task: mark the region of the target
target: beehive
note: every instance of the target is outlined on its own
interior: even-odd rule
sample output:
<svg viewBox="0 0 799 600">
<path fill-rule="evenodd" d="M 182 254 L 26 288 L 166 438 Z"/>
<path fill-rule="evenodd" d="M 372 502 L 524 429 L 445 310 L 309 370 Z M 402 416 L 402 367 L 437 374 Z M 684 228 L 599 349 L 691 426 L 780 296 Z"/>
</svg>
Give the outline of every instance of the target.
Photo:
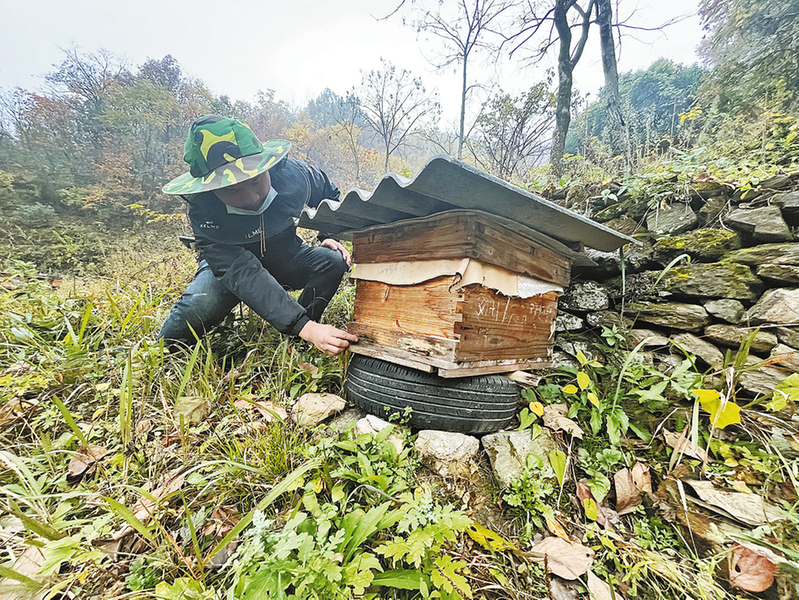
<svg viewBox="0 0 799 600">
<path fill-rule="evenodd" d="M 405 220 L 362 230 L 353 234 L 353 257 L 357 282 L 353 319 L 348 330 L 359 336 L 361 342 L 351 347 L 352 351 L 451 377 L 496 373 L 549 366 L 551 354 L 558 297 L 569 280 L 570 265 L 568 257 L 556 250 L 560 245 L 539 233 L 494 215 L 477 211 L 452 210 L 429 217 Z"/>
</svg>

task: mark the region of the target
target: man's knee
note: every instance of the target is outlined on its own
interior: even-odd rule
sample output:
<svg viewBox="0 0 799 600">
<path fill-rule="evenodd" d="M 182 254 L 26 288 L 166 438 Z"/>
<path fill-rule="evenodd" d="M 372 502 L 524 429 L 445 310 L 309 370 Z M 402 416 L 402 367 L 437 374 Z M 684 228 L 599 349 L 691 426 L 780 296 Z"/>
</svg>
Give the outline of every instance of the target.
<svg viewBox="0 0 799 600">
<path fill-rule="evenodd" d="M 326 255 L 325 270 L 337 276 L 340 280 L 349 268 L 349 267 L 340 251 L 329 249 L 330 250 Z"/>
</svg>

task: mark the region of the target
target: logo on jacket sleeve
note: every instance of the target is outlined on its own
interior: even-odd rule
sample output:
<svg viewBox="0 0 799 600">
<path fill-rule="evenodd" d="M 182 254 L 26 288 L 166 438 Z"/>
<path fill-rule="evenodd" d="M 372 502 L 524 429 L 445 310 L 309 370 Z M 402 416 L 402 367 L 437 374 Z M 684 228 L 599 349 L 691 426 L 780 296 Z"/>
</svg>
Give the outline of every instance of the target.
<svg viewBox="0 0 799 600">
<path fill-rule="evenodd" d="M 204 229 L 213 229 L 217 230 L 221 227 L 213 221 L 211 221 L 207 220 L 200 224 L 199 223 L 199 228 Z"/>
</svg>

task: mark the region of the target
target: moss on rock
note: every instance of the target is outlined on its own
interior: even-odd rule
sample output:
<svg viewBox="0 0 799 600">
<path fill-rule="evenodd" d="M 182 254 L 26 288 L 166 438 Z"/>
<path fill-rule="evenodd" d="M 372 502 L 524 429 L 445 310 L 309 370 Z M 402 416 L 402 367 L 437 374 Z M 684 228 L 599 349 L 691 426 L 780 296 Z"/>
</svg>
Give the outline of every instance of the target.
<svg viewBox="0 0 799 600">
<path fill-rule="evenodd" d="M 663 237 L 654 244 L 653 251 L 653 258 L 664 266 L 681 254 L 688 254 L 694 259 L 704 262 L 715 262 L 727 253 L 740 248 L 740 239 L 737 233 L 720 229 L 703 228 L 680 235 Z"/>
</svg>

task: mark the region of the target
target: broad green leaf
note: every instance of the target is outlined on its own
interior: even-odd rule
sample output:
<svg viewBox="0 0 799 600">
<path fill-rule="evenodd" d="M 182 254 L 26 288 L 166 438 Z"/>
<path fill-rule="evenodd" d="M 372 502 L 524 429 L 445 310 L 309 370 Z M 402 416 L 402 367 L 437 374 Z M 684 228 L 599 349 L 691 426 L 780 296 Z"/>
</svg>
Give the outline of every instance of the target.
<svg viewBox="0 0 799 600">
<path fill-rule="evenodd" d="M 422 575 L 419 571 L 408 569 L 406 570 L 391 570 L 376 574 L 372 580 L 372 585 L 378 585 L 397 589 L 416 590 L 420 590 L 423 582 Z"/>
<path fill-rule="evenodd" d="M 567 463 L 568 461 L 567 456 L 563 451 L 555 449 L 555 450 L 550 451 L 549 456 L 550 463 L 558 480 L 559 485 L 562 487 L 564 482 Z"/>
</svg>

